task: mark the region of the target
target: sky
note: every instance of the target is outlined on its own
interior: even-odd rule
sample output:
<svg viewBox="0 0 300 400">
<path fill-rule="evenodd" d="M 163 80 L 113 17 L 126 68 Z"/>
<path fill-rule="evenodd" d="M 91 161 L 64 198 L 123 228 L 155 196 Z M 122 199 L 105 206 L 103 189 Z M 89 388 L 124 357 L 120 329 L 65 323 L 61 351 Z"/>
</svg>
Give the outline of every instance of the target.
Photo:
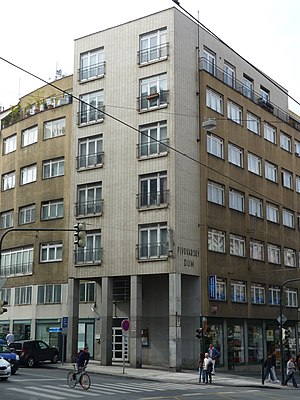
<svg viewBox="0 0 300 400">
<path fill-rule="evenodd" d="M 172 0 L 109 0 L 91 0 L 79 3 L 62 0 L 58 2 L 51 2 L 15 0 L 16 1 L 1 1 L 0 10 L 0 57 L 49 82 L 55 79 L 56 69 L 61 69 L 65 75 L 73 74 L 73 60 L 74 40 L 78 38 L 173 6 L 177 7 Z M 300 53 L 299 49 L 300 31 L 299 17 L 300 13 L 300 0 L 253 0 L 249 2 L 238 0 L 217 0 L 211 1 L 189 0 L 180 0 L 180 5 L 243 57 L 287 89 L 292 99 L 289 104 L 291 110 L 300 114 Z M 0 107 L 7 108 L 17 103 L 19 98 L 45 84 L 0 59 Z"/>
</svg>

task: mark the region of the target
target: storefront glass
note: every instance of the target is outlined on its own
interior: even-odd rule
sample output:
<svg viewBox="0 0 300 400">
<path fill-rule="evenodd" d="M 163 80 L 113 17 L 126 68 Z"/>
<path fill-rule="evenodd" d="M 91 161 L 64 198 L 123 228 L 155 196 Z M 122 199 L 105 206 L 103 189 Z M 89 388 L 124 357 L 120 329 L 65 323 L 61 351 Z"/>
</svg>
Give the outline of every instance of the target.
<svg viewBox="0 0 300 400">
<path fill-rule="evenodd" d="M 248 363 L 251 364 L 261 363 L 264 357 L 263 350 L 263 333 L 262 324 L 258 322 L 251 322 L 253 323 L 248 323 Z"/>
<path fill-rule="evenodd" d="M 216 364 L 224 365 L 223 336 L 224 338 L 223 332 L 223 328 L 222 321 L 215 321 L 209 318 L 208 322 L 205 336 L 204 337 L 204 350 L 207 351 L 209 347 L 209 345 L 211 342 L 221 354 L 220 358 L 216 360 Z"/>
<path fill-rule="evenodd" d="M 13 321 L 13 332 L 15 340 L 27 340 L 31 338 L 31 321 L 29 320 L 19 321 L 21 320 L 15 320 L 17 321 Z"/>
<path fill-rule="evenodd" d="M 245 359 L 244 330 L 243 326 L 241 322 L 228 321 L 227 333 L 228 347 L 228 362 L 229 368 L 237 364 L 245 363 Z"/>
<path fill-rule="evenodd" d="M 5 340 L 6 336 L 9 332 L 9 322 L 7 321 L 1 321 L 0 326 L 0 339 L 1 339 Z"/>
</svg>

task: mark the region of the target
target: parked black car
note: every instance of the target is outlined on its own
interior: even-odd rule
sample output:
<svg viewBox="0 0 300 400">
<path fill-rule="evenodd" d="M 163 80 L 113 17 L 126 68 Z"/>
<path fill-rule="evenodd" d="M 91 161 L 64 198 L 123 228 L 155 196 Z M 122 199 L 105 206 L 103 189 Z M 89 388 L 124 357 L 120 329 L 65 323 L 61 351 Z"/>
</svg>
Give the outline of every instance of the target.
<svg viewBox="0 0 300 400">
<path fill-rule="evenodd" d="M 20 364 L 26 365 L 29 367 L 33 367 L 41 361 L 49 361 L 56 364 L 59 359 L 59 350 L 55 347 L 51 347 L 42 340 L 22 340 L 18 341 L 15 341 L 9 344 L 10 349 L 15 349 L 16 353 L 20 356 Z"/>
</svg>

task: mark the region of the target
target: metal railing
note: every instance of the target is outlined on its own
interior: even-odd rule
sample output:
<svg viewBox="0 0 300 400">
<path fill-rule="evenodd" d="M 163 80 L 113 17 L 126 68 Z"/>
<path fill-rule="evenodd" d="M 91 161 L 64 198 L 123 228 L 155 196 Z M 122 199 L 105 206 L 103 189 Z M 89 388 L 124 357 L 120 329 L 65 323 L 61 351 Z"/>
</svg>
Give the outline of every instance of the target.
<svg viewBox="0 0 300 400">
<path fill-rule="evenodd" d="M 97 263 L 101 263 L 102 259 L 103 249 L 101 248 L 94 248 L 90 249 L 86 248 L 78 248 L 75 253 L 75 264 L 86 264 Z"/>
<path fill-rule="evenodd" d="M 77 159 L 77 169 L 83 169 L 91 167 L 96 167 L 94 166 L 102 165 L 104 161 L 104 152 L 100 152 L 98 153 L 94 153 L 81 156 L 78 156 Z"/>
<path fill-rule="evenodd" d="M 139 65 L 146 64 L 148 63 L 165 59 L 169 56 L 169 43 L 165 43 L 157 46 L 149 47 L 149 48 L 138 51 L 137 55 L 138 57 L 138 63 Z"/>
<path fill-rule="evenodd" d="M 143 95 L 140 97 L 138 97 L 138 106 L 137 104 L 138 111 L 145 111 L 165 106 L 167 106 L 168 102 L 169 92 L 168 90 L 161 90 L 160 92 L 151 94 Z"/>
<path fill-rule="evenodd" d="M 105 62 L 101 62 L 101 63 L 91 65 L 85 68 L 82 68 L 78 69 L 78 79 L 80 82 L 92 79 L 99 77 L 102 77 L 105 73 L 105 66 L 106 68 Z"/>
<path fill-rule="evenodd" d="M 143 209 L 141 208 L 156 207 L 165 206 L 168 204 L 169 200 L 169 190 L 166 190 L 162 192 L 156 192 L 140 193 L 136 195 L 137 199 L 137 208 Z"/>
<path fill-rule="evenodd" d="M 102 199 L 98 199 L 100 200 L 89 201 L 76 203 L 75 205 L 76 211 L 75 209 L 76 217 L 81 216 L 95 215 L 95 214 L 99 215 L 103 212 L 103 208 L 104 200 Z"/>
</svg>

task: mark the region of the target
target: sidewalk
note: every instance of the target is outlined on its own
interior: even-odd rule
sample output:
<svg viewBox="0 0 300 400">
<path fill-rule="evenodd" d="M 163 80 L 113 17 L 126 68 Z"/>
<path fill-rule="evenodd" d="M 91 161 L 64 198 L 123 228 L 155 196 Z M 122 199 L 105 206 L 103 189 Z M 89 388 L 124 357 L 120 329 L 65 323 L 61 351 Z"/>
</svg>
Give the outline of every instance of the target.
<svg viewBox="0 0 300 400">
<path fill-rule="evenodd" d="M 146 366 L 142 368 L 131 368 L 128 364 L 123 368 L 123 364 L 115 364 L 111 366 L 103 366 L 97 361 L 91 360 L 88 366 L 88 372 L 93 373 L 97 373 L 105 375 L 125 377 L 139 379 L 176 383 L 185 383 L 198 384 L 198 371 L 190 371 L 174 372 L 163 369 L 157 369 Z M 246 375 L 246 374 L 228 372 L 217 372 L 216 375 L 212 377 L 213 384 L 221 386 L 250 387 L 287 390 L 288 389 L 294 389 L 291 382 L 288 387 L 284 387 L 279 383 L 273 384 L 266 381 L 263 386 L 260 373 Z M 56 367 L 66 369 L 72 370 L 73 364 L 66 363 L 62 364 L 56 364 Z"/>
</svg>

